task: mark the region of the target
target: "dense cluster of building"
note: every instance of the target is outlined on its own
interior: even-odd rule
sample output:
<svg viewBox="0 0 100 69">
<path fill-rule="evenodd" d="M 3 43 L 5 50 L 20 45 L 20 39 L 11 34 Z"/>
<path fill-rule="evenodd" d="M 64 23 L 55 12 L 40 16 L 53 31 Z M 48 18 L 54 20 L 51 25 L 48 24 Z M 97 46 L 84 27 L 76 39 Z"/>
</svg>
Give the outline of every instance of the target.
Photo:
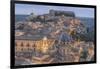
<svg viewBox="0 0 100 69">
<path fill-rule="evenodd" d="M 32 13 L 28 18 L 26 22 L 19 22 L 15 24 L 15 58 L 16 59 L 15 62 L 16 65 L 27 64 L 41 64 L 56 63 L 73 62 L 89 61 L 93 61 L 94 59 L 94 43 L 89 41 L 87 42 L 81 38 L 86 33 L 87 33 L 85 26 L 86 25 L 83 25 L 79 19 L 75 18 L 75 14 L 73 12 L 69 11 L 64 11 L 50 10 L 49 14 L 39 15 L 35 15 Z"/>
</svg>

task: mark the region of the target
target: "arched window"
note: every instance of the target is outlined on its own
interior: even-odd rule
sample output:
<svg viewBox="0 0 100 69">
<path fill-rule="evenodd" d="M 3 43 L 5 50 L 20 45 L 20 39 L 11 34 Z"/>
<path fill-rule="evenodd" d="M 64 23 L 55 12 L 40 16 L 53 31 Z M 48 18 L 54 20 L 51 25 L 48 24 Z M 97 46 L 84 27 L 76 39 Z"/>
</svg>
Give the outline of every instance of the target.
<svg viewBox="0 0 100 69">
<path fill-rule="evenodd" d="M 36 45 L 34 44 L 32 45 L 33 49 Z"/>
<path fill-rule="evenodd" d="M 21 51 L 23 51 L 23 48 L 21 48 Z"/>
<path fill-rule="evenodd" d="M 21 43 L 21 47 L 23 47 L 24 46 L 22 41 Z"/>
<path fill-rule="evenodd" d="M 27 47 L 31 46 L 29 44 L 29 43 L 27 43 Z"/>
</svg>

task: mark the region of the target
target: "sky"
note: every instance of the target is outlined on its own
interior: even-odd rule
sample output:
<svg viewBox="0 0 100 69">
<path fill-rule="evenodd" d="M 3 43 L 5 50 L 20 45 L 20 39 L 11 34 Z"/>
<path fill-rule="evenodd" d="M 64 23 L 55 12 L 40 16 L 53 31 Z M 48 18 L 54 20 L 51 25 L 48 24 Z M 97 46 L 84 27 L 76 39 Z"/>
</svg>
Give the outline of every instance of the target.
<svg viewBox="0 0 100 69">
<path fill-rule="evenodd" d="M 45 5 L 47 6 L 43 5 L 36 5 L 32 4 L 34 5 L 24 4 L 15 4 L 15 15 L 19 14 L 24 15 L 28 15 L 33 12 L 34 13 L 36 14 L 34 15 L 40 15 L 49 13 L 50 8 L 51 9 L 65 11 L 73 11 L 75 13 L 76 17 L 90 17 L 94 18 L 94 8 L 90 8 L 76 7 L 69 7 L 65 6 L 67 7 L 63 6 L 51 6 L 47 5 L 49 6 Z"/>
</svg>

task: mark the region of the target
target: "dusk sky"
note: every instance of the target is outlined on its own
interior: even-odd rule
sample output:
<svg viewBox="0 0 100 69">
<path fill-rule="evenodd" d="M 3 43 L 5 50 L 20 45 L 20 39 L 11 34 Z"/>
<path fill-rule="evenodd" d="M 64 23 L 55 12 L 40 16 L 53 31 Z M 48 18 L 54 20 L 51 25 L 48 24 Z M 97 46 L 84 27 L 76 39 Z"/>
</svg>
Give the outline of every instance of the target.
<svg viewBox="0 0 100 69">
<path fill-rule="evenodd" d="M 15 7 L 15 13 L 16 15 L 19 14 L 29 15 L 30 13 L 34 12 L 36 15 L 49 13 L 49 10 L 52 9 L 56 10 L 69 11 L 73 11 L 75 13 L 76 17 L 94 17 L 94 8 L 88 8 L 74 7 L 69 7 L 65 6 L 67 7 L 63 6 L 51 6 L 39 5 L 35 5 L 21 4 L 16 4 Z"/>
</svg>

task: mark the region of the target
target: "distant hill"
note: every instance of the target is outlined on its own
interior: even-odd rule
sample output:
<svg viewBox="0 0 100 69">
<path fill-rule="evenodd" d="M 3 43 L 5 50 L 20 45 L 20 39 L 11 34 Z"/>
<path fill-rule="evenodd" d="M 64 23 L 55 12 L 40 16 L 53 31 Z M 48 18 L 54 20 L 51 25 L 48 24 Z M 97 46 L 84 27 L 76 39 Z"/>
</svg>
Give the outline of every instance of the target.
<svg viewBox="0 0 100 69">
<path fill-rule="evenodd" d="M 86 27 L 88 32 L 83 35 L 81 35 L 83 40 L 90 41 L 90 40 L 94 41 L 94 37 L 93 39 L 94 35 L 94 32 L 95 34 L 94 29 L 94 19 L 93 18 L 81 17 L 76 17 L 81 20 L 81 21 Z M 17 22 L 22 21 L 22 22 L 28 20 L 26 19 L 30 16 L 28 15 L 16 15 L 15 18 L 16 23 Z M 29 28 L 28 26 L 27 28 Z M 87 38 L 88 38 L 88 39 L 87 40 Z"/>
</svg>

